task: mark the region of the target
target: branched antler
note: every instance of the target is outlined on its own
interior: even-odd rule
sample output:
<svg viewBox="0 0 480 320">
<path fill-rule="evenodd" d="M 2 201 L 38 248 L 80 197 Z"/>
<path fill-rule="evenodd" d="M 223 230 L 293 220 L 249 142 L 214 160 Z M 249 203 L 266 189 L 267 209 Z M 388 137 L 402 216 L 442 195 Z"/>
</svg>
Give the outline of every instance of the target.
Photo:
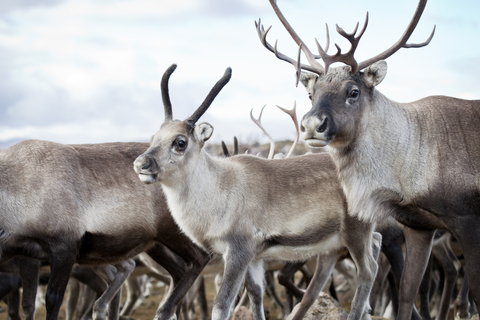
<svg viewBox="0 0 480 320">
<path fill-rule="evenodd" d="M 337 53 L 334 55 L 328 55 L 322 48 L 315 38 L 316 42 L 319 53 L 325 64 L 325 73 L 327 73 L 330 65 L 336 62 L 342 62 L 352 67 L 352 74 L 355 74 L 357 71 L 358 65 L 354 57 L 354 53 L 357 47 L 359 42 L 365 31 L 368 24 L 368 11 L 367 13 L 364 25 L 358 37 L 354 37 L 358 29 L 359 24 L 358 21 L 355 28 L 352 33 L 348 33 L 344 31 L 344 29 L 336 25 L 336 29 L 338 33 L 348 40 L 351 44 L 351 48 L 347 53 L 343 54 L 341 53 L 341 49 L 336 43 Z"/>
<path fill-rule="evenodd" d="M 282 53 L 277 49 L 277 40 L 274 47 L 266 41 L 266 37 L 271 28 L 271 25 L 266 31 L 261 23 L 261 18 L 259 21 L 255 21 L 255 25 L 257 30 L 257 33 L 262 44 L 270 51 L 275 54 L 278 59 L 285 61 L 291 64 L 295 67 L 296 73 L 296 85 L 297 87 L 300 78 L 301 70 L 307 70 L 316 73 L 322 72 L 323 68 L 315 59 L 319 59 L 322 57 L 319 55 L 313 55 L 300 38 L 299 38 L 299 48 L 297 56 L 297 60 L 293 59 Z M 300 63 L 301 51 L 307 52 L 307 57 L 311 56 L 312 61 L 314 61 L 314 65 L 308 65 Z M 329 45 L 329 37 L 328 26 L 326 25 L 327 34 L 327 38 L 326 51 L 328 51 Z"/>
<path fill-rule="evenodd" d="M 434 26 L 432 32 L 426 41 L 418 44 L 407 44 L 407 42 L 417 25 L 423 12 L 426 5 L 427 0 L 420 0 L 414 15 L 407 28 L 401 38 L 392 46 L 383 52 L 373 57 L 358 64 L 358 70 L 361 70 L 365 68 L 378 61 L 383 60 L 389 57 L 402 48 L 418 48 L 423 47 L 429 44 L 435 32 L 436 26 Z"/>
<path fill-rule="evenodd" d="M 253 108 L 251 109 L 250 116 L 252 120 L 265 134 L 268 138 L 270 143 L 270 149 L 269 154 L 267 158 L 269 159 L 273 159 L 274 153 L 275 143 L 273 139 L 268 133 L 261 123 L 261 119 L 263 112 L 264 109 L 266 105 L 265 104 L 262 108 L 259 116 L 258 119 L 255 119 L 253 115 Z"/>
<path fill-rule="evenodd" d="M 286 158 L 290 157 L 293 152 L 294 149 L 298 142 L 299 138 L 299 132 L 300 134 L 298 122 L 296 114 L 296 102 L 295 100 L 293 109 L 289 110 L 288 110 L 277 105 L 278 108 L 288 114 L 292 119 L 295 125 L 296 131 L 296 136 L 292 145 L 289 151 L 286 156 Z"/>
<path fill-rule="evenodd" d="M 358 22 L 353 33 L 346 33 L 342 28 L 337 25 L 336 28 L 337 32 L 351 43 L 351 49 L 346 53 L 342 53 L 340 48 L 336 43 L 337 52 L 333 55 L 327 55 L 329 41 L 328 26 L 327 27 L 327 45 L 325 51 L 315 38 L 319 54 L 318 56 L 313 54 L 297 34 L 285 18 L 276 3 L 276 0 L 269 0 L 275 12 L 282 23 L 299 47 L 299 51 L 303 51 L 310 65 L 305 65 L 300 63 L 300 54 L 296 61 L 279 52 L 269 44 L 266 40 L 266 35 L 270 29 L 264 30 L 259 21 L 258 24 L 255 22 L 260 39 L 263 45 L 272 52 L 280 59 L 291 63 L 296 68 L 297 82 L 297 86 L 299 79 L 301 69 L 313 72 L 321 75 L 327 73 L 330 65 L 336 62 L 342 62 L 351 67 L 352 75 L 380 60 L 384 60 L 402 48 L 419 48 L 428 45 L 433 37 L 435 30 L 435 25 L 431 34 L 427 40 L 422 43 L 416 44 L 406 44 L 409 38 L 413 32 L 424 10 L 427 0 L 420 0 L 414 15 L 406 30 L 400 39 L 391 47 L 385 51 L 369 59 L 358 64 L 354 57 L 354 54 L 360 40 L 365 31 L 368 24 L 368 11 L 364 26 L 357 37 L 356 35 L 358 28 Z M 315 60 L 322 57 L 325 67 Z"/>
</svg>

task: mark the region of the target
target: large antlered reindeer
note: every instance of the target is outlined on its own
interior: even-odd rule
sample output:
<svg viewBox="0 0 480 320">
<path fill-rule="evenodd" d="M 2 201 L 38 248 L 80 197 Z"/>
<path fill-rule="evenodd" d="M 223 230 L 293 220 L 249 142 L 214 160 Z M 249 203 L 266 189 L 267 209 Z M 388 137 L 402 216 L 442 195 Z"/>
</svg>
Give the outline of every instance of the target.
<svg viewBox="0 0 480 320">
<path fill-rule="evenodd" d="M 427 45 L 434 33 L 422 44 L 408 44 L 407 41 L 415 28 L 426 5 L 426 0 L 421 0 L 411 21 L 401 39 L 388 49 L 373 58 L 357 63 L 353 56 L 358 43 L 366 28 L 368 17 L 361 32 L 356 36 L 357 27 L 350 35 L 337 26 L 337 31 L 351 43 L 351 49 L 343 54 L 337 45 L 337 54 L 328 55 L 317 42 L 319 55 L 314 55 L 295 32 L 280 11 L 275 1 L 269 0 L 277 15 L 300 48 L 297 60 L 285 56 L 266 41 L 267 32 L 258 22 L 257 29 L 261 42 L 279 58 L 293 64 L 297 72 L 297 80 L 304 84 L 312 101 L 312 108 L 303 118 L 301 127 L 303 138 L 313 147 L 326 147 L 333 157 L 339 172 L 339 177 L 348 201 L 350 214 L 369 220 L 380 219 L 387 215 L 392 215 L 405 226 L 407 253 L 406 262 L 401 284 L 400 298 L 401 304 L 397 319 L 409 319 L 418 287 L 429 256 L 435 229 L 449 229 L 458 240 L 465 256 L 466 267 L 476 304 L 480 307 L 480 279 L 478 266 L 480 262 L 480 239 L 478 235 L 480 228 L 480 101 L 470 101 L 441 96 L 432 96 L 410 103 L 398 103 L 390 100 L 375 89 L 386 75 L 386 59 L 401 48 L 421 47 Z M 309 65 L 300 64 L 300 49 L 307 57 Z M 333 62 L 342 62 L 348 66 L 329 68 Z M 323 60 L 324 66 L 318 62 L 318 57 Z M 302 68 L 311 73 L 301 73 Z"/>
</svg>

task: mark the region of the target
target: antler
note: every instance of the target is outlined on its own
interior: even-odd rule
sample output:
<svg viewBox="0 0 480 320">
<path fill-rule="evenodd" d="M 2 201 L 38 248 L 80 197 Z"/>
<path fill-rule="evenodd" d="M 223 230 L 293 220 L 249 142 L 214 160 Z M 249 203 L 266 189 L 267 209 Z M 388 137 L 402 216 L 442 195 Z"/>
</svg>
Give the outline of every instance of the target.
<svg viewBox="0 0 480 320">
<path fill-rule="evenodd" d="M 224 141 L 222 139 L 221 144 L 222 150 L 225 157 L 230 157 L 230 155 L 227 147 Z"/>
<path fill-rule="evenodd" d="M 164 73 L 162 77 L 161 84 L 161 91 L 165 114 L 165 121 L 171 121 L 172 119 L 172 108 L 171 101 L 169 95 L 168 83 L 171 75 L 175 70 L 177 66 L 176 64 L 172 64 Z"/>
<path fill-rule="evenodd" d="M 272 51 L 272 47 L 266 42 L 265 38 L 270 28 L 264 31 L 263 26 L 260 31 L 259 23 L 255 23 L 257 27 L 258 34 L 263 45 L 276 54 L 278 58 L 293 64 L 295 66 L 298 85 L 300 71 L 299 68 L 316 73 L 320 75 L 327 73 L 330 65 L 336 62 L 342 62 L 350 66 L 352 75 L 376 62 L 387 58 L 392 55 L 401 48 L 419 48 L 428 45 L 434 35 L 435 26 L 430 36 L 425 42 L 418 44 L 406 44 L 409 38 L 413 32 L 424 10 L 427 0 L 420 0 L 413 18 L 400 40 L 387 50 L 376 56 L 360 63 L 354 59 L 354 53 L 362 36 L 365 31 L 368 24 L 368 11 L 367 13 L 365 23 L 359 35 L 355 38 L 358 28 L 358 22 L 353 33 L 347 33 L 340 27 L 336 25 L 337 32 L 351 43 L 351 48 L 347 53 L 341 54 L 341 48 L 336 44 L 337 53 L 333 55 L 327 55 L 328 47 L 325 51 L 315 39 L 320 56 L 314 56 L 305 44 L 296 33 L 285 18 L 276 3 L 276 0 L 269 0 L 275 12 L 282 23 L 299 47 L 299 51 L 302 50 L 306 56 L 310 66 L 306 66 L 300 63 L 300 55 L 296 61 L 281 54 L 277 54 L 276 47 Z M 315 61 L 320 57 L 324 60 L 325 68 Z M 327 26 L 327 40 L 329 44 L 328 28 Z"/>
<path fill-rule="evenodd" d="M 230 155 L 227 147 L 224 141 L 222 139 L 221 144 L 221 145 L 223 152 L 224 156 L 226 157 L 230 157 L 231 155 Z M 238 141 L 236 136 L 234 136 L 234 150 L 232 155 L 239 155 L 238 154 Z"/>
<path fill-rule="evenodd" d="M 200 117 L 204 114 L 211 104 L 215 98 L 222 89 L 229 81 L 231 77 L 232 70 L 229 66 L 226 70 L 223 76 L 215 85 L 211 90 L 201 105 L 189 118 L 184 121 L 193 127 Z"/>
<path fill-rule="evenodd" d="M 235 135 L 234 137 L 234 148 L 233 155 L 238 155 L 239 150 L 238 141 L 237 137 Z"/>
<path fill-rule="evenodd" d="M 295 125 L 296 131 L 296 136 L 294 141 L 289 151 L 286 156 L 286 158 L 290 157 L 290 156 L 293 152 L 294 149 L 298 142 L 299 138 L 299 127 L 296 114 L 296 102 L 295 100 L 293 109 L 289 110 L 283 108 L 277 105 L 278 108 L 288 114 L 292 119 Z"/>
<path fill-rule="evenodd" d="M 266 41 L 266 37 L 272 26 L 270 26 L 266 31 L 261 23 L 261 19 L 259 19 L 258 24 L 255 20 L 255 24 L 257 31 L 257 33 L 262 44 L 270 51 L 275 54 L 278 59 L 285 61 L 291 64 L 295 67 L 296 73 L 296 83 L 297 87 L 300 78 L 301 70 L 306 70 L 317 73 L 322 73 L 323 67 L 317 62 L 314 60 L 322 57 L 320 56 L 313 55 L 303 42 L 293 30 L 293 32 L 298 38 L 299 42 L 296 42 L 299 44 L 299 48 L 297 56 L 297 60 L 289 57 L 277 50 L 278 39 L 275 43 L 274 47 Z M 310 54 L 314 62 L 314 65 L 306 65 L 300 63 L 300 56 L 302 49 L 306 52 L 307 58 Z M 329 45 L 329 36 L 328 27 L 326 24 L 327 34 L 327 40 L 326 51 L 328 51 Z"/>
<path fill-rule="evenodd" d="M 359 24 L 358 21 L 355 28 L 352 33 L 346 33 L 343 28 L 336 25 L 336 29 L 338 33 L 348 40 L 351 44 L 351 48 L 347 53 L 343 54 L 341 53 L 341 49 L 336 43 L 337 53 L 334 55 L 328 55 L 322 48 L 316 39 L 315 39 L 319 53 L 323 60 L 325 64 L 325 74 L 327 73 L 330 65 L 336 62 L 342 62 L 352 67 L 352 74 L 355 74 L 357 71 L 358 65 L 354 57 L 354 53 L 357 47 L 359 42 L 365 31 L 368 24 L 368 13 L 367 11 L 365 22 L 363 27 L 358 37 L 354 37 L 358 29 Z"/>
<path fill-rule="evenodd" d="M 402 48 L 418 48 L 423 47 L 429 44 L 435 32 L 436 26 L 434 25 L 432 32 L 428 39 L 422 43 L 416 44 L 407 44 L 407 42 L 417 25 L 423 12 L 426 5 L 427 0 L 420 0 L 414 15 L 410 23 L 401 38 L 391 47 L 385 51 L 373 57 L 358 64 L 358 70 L 361 70 L 369 66 L 378 61 L 383 60 L 389 57 Z"/>
<path fill-rule="evenodd" d="M 261 117 L 263 113 L 263 111 L 266 105 L 265 104 L 262 108 L 259 116 L 256 120 L 253 116 L 253 108 L 251 109 L 250 116 L 252 120 L 265 134 L 268 138 L 270 142 L 270 149 L 269 154 L 267 158 L 269 159 L 273 159 L 275 144 L 274 140 L 273 139 L 268 133 L 261 123 Z"/>
</svg>

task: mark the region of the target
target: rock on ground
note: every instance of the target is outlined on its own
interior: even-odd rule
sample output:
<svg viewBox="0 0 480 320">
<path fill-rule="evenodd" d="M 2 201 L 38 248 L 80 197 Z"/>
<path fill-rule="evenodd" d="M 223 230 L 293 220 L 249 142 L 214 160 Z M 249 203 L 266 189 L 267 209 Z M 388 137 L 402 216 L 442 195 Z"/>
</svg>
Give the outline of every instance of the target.
<svg viewBox="0 0 480 320">
<path fill-rule="evenodd" d="M 241 306 L 234 314 L 230 319 L 231 320 L 253 320 L 253 315 L 251 311 L 246 307 L 245 306 Z"/>
<path fill-rule="evenodd" d="M 346 310 L 340 306 L 340 304 L 328 294 L 324 292 L 321 292 L 313 304 L 308 310 L 306 314 L 303 319 L 306 320 L 347 320 L 348 314 Z M 287 320 L 290 320 L 297 311 L 299 307 L 299 304 L 297 304 L 290 315 L 288 316 Z"/>
</svg>

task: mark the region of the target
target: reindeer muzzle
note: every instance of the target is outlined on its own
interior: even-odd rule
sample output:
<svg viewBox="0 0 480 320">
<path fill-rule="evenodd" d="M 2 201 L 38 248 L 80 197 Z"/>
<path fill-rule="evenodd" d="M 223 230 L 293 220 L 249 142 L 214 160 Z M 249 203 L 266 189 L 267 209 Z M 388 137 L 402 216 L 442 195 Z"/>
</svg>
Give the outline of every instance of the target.
<svg viewBox="0 0 480 320">
<path fill-rule="evenodd" d="M 134 168 L 135 172 L 139 175 L 140 180 L 144 183 L 149 184 L 158 181 L 158 165 L 154 159 L 143 154 L 142 153 L 134 162 Z"/>
</svg>

